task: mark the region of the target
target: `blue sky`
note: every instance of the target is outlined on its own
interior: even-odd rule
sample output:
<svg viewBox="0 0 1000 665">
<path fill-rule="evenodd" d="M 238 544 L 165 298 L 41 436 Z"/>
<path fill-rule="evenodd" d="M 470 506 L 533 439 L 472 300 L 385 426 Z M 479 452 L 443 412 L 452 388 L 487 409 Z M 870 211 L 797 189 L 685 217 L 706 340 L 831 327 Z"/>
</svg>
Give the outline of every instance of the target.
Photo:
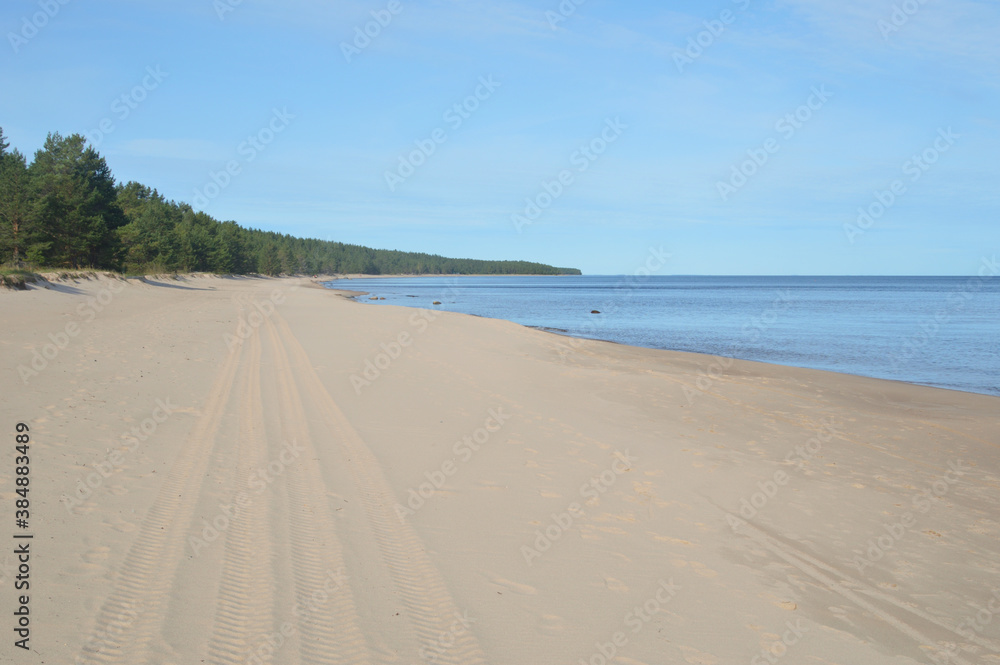
<svg viewBox="0 0 1000 665">
<path fill-rule="evenodd" d="M 31 156 L 50 131 L 87 133 L 120 180 L 138 180 L 223 220 L 309 237 L 463 257 L 529 259 L 606 274 L 631 273 L 661 247 L 672 254 L 663 274 L 971 274 L 1000 248 L 1000 4 L 967 0 L 734 0 L 679 2 L 424 0 L 319 2 L 306 0 L 106 0 L 9 0 L 0 7 L 0 124 L 15 146 Z M 366 28 L 375 37 L 354 41 Z"/>
</svg>

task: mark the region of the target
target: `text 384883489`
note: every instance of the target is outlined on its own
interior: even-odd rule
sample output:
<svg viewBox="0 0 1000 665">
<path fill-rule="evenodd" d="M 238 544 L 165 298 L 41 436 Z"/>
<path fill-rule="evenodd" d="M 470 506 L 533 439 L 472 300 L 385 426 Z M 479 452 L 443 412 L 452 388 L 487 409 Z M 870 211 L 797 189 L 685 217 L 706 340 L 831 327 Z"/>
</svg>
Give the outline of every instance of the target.
<svg viewBox="0 0 1000 665">
<path fill-rule="evenodd" d="M 28 425 L 19 422 L 16 426 L 15 445 L 15 483 L 16 487 L 15 512 L 15 524 L 20 531 L 15 533 L 13 537 L 17 543 L 14 552 L 17 558 L 17 573 L 14 579 L 14 590 L 25 592 L 30 589 L 30 540 L 33 536 L 25 532 L 29 528 L 30 506 L 28 495 L 30 482 L 29 451 L 30 435 Z M 30 637 L 30 622 L 29 597 L 26 593 L 15 597 L 16 609 L 13 614 L 15 618 L 14 634 L 20 639 L 15 640 L 15 646 L 27 650 Z"/>
</svg>

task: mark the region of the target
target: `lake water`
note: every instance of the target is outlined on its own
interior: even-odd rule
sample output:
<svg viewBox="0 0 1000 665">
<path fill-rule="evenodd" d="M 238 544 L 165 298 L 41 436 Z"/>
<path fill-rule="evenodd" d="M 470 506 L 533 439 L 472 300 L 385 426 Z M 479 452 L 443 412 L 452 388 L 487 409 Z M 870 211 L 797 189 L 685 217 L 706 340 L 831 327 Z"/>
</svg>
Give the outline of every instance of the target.
<svg viewBox="0 0 1000 665">
<path fill-rule="evenodd" d="M 363 303 L 416 306 L 498 318 L 578 336 L 652 348 L 687 351 L 883 378 L 1000 396 L 1000 277 L 729 277 L 655 276 L 651 277 L 565 276 L 560 277 L 450 276 L 337 280 L 328 286 L 368 292 L 385 300 L 369 301 L 367 296 L 357 298 Z"/>
</svg>

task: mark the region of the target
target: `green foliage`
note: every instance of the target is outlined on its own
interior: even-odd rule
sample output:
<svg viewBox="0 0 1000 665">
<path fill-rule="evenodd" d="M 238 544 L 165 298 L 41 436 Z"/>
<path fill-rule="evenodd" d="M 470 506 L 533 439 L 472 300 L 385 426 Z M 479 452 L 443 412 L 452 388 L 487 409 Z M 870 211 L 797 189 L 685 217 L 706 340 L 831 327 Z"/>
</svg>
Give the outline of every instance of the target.
<svg viewBox="0 0 1000 665">
<path fill-rule="evenodd" d="M 5 260 L 8 256 L 16 266 L 20 262 L 23 250 L 32 230 L 29 220 L 30 201 L 29 196 L 29 178 L 25 157 L 18 151 L 6 152 L 6 144 L 0 129 L 0 254 Z"/>
<path fill-rule="evenodd" d="M 116 202 L 116 186 L 109 167 L 82 135 L 75 134 L 65 138 L 56 133 L 49 135 L 42 149 L 37 152 L 29 169 L 32 227 L 32 234 L 48 246 L 44 252 L 47 265 L 62 267 L 110 267 L 115 265 L 119 251 L 117 229 L 127 223 L 124 214 Z"/>
<path fill-rule="evenodd" d="M 22 290 L 27 288 L 27 284 L 36 282 L 41 278 L 37 274 L 24 270 L 16 268 L 0 267 L 0 286 L 8 288 L 20 289 Z"/>
<path fill-rule="evenodd" d="M 136 182 L 116 185 L 106 161 L 78 134 L 65 137 L 51 133 L 29 167 L 20 152 L 10 152 L 0 129 L 0 261 L 25 257 L 32 264 L 70 268 L 87 267 L 120 270 L 130 274 L 157 272 L 210 272 L 232 274 L 320 274 L 349 273 L 378 274 L 580 274 L 575 270 L 522 261 L 489 261 L 447 258 L 436 255 L 377 249 L 243 228 L 233 221 L 221 222 L 180 202 L 168 201 L 154 189 Z"/>
</svg>

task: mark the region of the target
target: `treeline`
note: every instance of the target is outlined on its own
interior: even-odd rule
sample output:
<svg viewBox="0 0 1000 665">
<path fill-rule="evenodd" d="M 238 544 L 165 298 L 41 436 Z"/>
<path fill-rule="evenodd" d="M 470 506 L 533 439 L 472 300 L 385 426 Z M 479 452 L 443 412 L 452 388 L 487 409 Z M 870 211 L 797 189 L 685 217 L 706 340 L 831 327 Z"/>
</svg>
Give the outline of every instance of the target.
<svg viewBox="0 0 1000 665">
<path fill-rule="evenodd" d="M 51 133 L 30 164 L 19 150 L 11 149 L 0 128 L 0 262 L 57 268 L 88 268 L 114 270 L 129 273 L 174 272 L 209 272 L 230 274 L 335 273 L 404 274 L 580 274 L 576 269 L 562 269 L 533 262 L 454 259 L 428 254 L 377 249 L 243 228 L 233 221 L 221 222 L 185 203 L 168 201 L 156 190 L 136 182 L 117 184 L 104 158 L 79 133 L 67 137 Z"/>
</svg>

